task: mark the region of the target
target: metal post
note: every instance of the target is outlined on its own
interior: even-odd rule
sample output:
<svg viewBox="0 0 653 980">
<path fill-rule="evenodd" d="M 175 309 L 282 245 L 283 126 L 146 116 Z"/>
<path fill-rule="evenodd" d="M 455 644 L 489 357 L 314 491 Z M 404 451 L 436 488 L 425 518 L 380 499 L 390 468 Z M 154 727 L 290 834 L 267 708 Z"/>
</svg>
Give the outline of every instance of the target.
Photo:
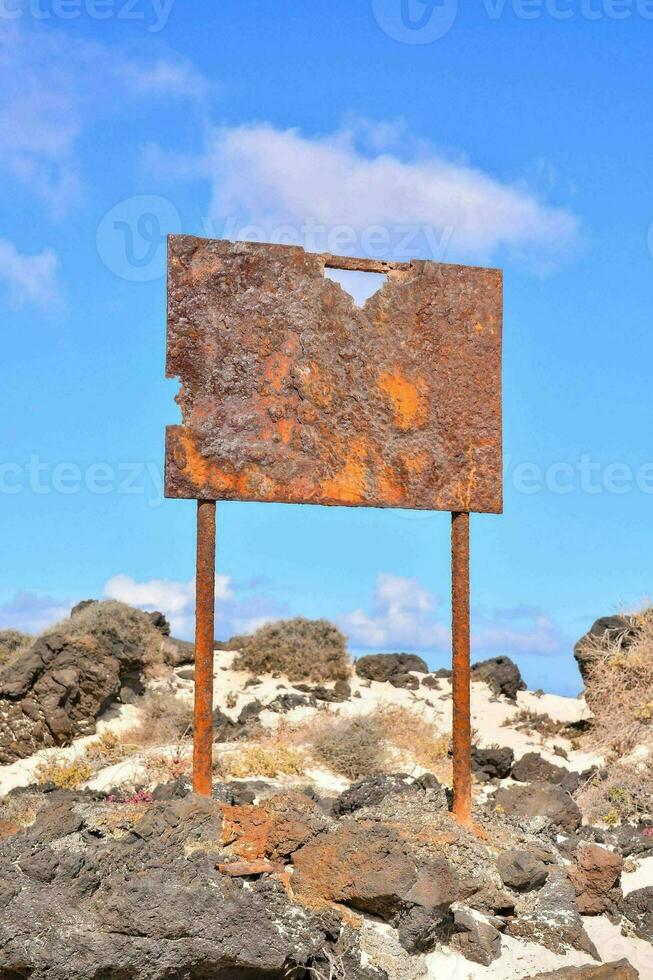
<svg viewBox="0 0 653 980">
<path fill-rule="evenodd" d="M 471 820 L 471 747 L 470 686 L 470 593 L 469 570 L 469 513 L 465 512 L 452 513 L 452 689 L 453 711 L 452 730 L 453 752 L 453 812 L 459 822 L 469 825 Z"/>
<path fill-rule="evenodd" d="M 193 788 L 195 792 L 209 797 L 212 791 L 213 691 L 215 565 L 216 507 L 215 501 L 198 500 L 197 515 L 196 613 L 195 646 L 194 742 L 193 747 Z"/>
</svg>

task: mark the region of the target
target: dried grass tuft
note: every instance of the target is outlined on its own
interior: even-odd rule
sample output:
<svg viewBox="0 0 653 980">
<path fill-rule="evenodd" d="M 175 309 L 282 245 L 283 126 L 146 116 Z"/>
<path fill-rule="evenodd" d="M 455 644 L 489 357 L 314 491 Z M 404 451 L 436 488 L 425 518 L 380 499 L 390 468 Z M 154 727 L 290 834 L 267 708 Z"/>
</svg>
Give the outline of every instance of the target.
<svg viewBox="0 0 653 980">
<path fill-rule="evenodd" d="M 638 628 L 636 638 L 626 649 L 623 645 L 623 638 L 619 637 L 607 643 L 595 638 L 586 640 L 585 653 L 589 654 L 587 671 L 585 697 L 594 717 L 591 732 L 592 745 L 621 756 L 640 744 L 653 747 L 653 608 L 648 608 L 633 617 Z"/>
<path fill-rule="evenodd" d="M 312 620 L 299 617 L 264 625 L 251 636 L 235 637 L 230 642 L 230 648 L 240 650 L 234 662 L 234 668 L 241 670 L 247 670 L 257 675 L 262 673 L 285 674 L 292 681 L 312 680 L 321 681 L 344 679 L 350 676 L 351 666 L 347 653 L 345 636 L 331 623 L 324 619 Z"/>
</svg>

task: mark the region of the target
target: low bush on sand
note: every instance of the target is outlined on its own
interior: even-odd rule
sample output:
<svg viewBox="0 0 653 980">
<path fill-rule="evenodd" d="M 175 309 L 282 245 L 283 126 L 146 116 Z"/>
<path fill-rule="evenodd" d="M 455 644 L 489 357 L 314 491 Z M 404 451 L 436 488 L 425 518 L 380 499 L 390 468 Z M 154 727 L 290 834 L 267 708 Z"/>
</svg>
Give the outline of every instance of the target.
<svg viewBox="0 0 653 980">
<path fill-rule="evenodd" d="M 292 746 L 279 741 L 246 746 L 233 753 L 226 754 L 219 759 L 218 766 L 224 775 L 236 778 L 246 778 L 252 776 L 258 776 L 272 778 L 282 775 L 302 775 L 306 767 L 306 757 L 302 751 Z"/>
<path fill-rule="evenodd" d="M 400 705 L 384 705 L 368 714 L 352 718 L 323 713 L 306 724 L 296 737 L 302 738 L 309 746 L 314 757 L 333 771 L 350 779 L 396 770 L 398 764 L 406 768 L 419 766 L 434 773 L 440 778 L 446 780 L 450 774 L 450 735 L 441 733 L 419 712 Z"/>
<path fill-rule="evenodd" d="M 310 739 L 313 755 L 318 760 L 334 772 L 351 780 L 385 771 L 388 755 L 387 747 L 385 742 L 386 730 L 381 718 L 376 713 L 354 718 L 340 718 L 328 716 L 315 721 Z"/>
<path fill-rule="evenodd" d="M 585 697 L 594 717 L 591 732 L 591 743 L 619 755 L 626 753 L 640 743 L 653 747 L 653 608 L 649 608 L 631 617 L 638 628 L 634 640 L 625 648 L 621 635 L 609 642 L 587 638 L 585 642 L 588 658 Z"/>
<path fill-rule="evenodd" d="M 653 772 L 650 766 L 645 763 L 641 764 L 618 762 L 605 769 L 597 772 L 579 788 L 575 795 L 576 800 L 586 820 L 591 823 L 597 822 L 613 826 L 626 822 L 653 816 Z"/>
<path fill-rule="evenodd" d="M 408 763 L 414 763 L 432 772 L 442 778 L 446 778 L 450 772 L 451 736 L 441 732 L 421 714 L 404 706 L 390 705 L 378 708 L 375 713 L 385 733 L 385 738 L 388 743 L 398 749 Z"/>
<path fill-rule="evenodd" d="M 230 647 L 239 651 L 233 665 L 236 669 L 249 671 L 255 674 L 267 673 L 284 674 L 292 681 L 310 680 L 321 681 L 344 679 L 350 675 L 351 666 L 347 653 L 345 636 L 332 624 L 326 620 L 310 620 L 298 617 L 264 625 L 251 636 L 235 637 L 230 641 Z"/>
<path fill-rule="evenodd" d="M 167 691 L 153 691 L 145 695 L 140 706 L 141 718 L 137 725 L 125 733 L 124 741 L 139 747 L 161 746 L 179 743 L 192 736 L 193 712 L 191 703 L 178 697 L 174 693 Z"/>
</svg>

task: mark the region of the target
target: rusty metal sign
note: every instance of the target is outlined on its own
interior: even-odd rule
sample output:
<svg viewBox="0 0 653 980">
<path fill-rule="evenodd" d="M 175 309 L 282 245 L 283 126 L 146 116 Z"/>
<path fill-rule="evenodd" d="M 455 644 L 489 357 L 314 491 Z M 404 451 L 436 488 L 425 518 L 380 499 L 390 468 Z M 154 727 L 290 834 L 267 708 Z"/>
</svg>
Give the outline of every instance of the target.
<svg viewBox="0 0 653 980">
<path fill-rule="evenodd" d="M 502 510 L 501 387 L 502 278 L 499 270 L 422 261 L 387 263 L 311 254 L 299 247 L 209 240 L 173 235 L 169 240 L 167 376 L 179 378 L 182 424 L 167 428 L 165 493 L 167 497 L 489 512 Z M 323 274 L 328 266 L 387 272 L 387 282 L 360 309 L 342 288 Z"/>
</svg>

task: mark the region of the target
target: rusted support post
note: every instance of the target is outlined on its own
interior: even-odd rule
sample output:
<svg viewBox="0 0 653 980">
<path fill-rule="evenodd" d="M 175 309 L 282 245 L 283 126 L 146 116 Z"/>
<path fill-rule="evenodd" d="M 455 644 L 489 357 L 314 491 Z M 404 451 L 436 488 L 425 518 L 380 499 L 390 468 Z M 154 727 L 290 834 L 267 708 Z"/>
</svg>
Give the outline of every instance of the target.
<svg viewBox="0 0 653 980">
<path fill-rule="evenodd" d="M 453 712 L 452 729 L 453 753 L 453 811 L 459 822 L 469 825 L 471 821 L 471 728 L 470 705 L 470 591 L 469 568 L 469 512 L 454 512 L 452 516 L 452 687 Z"/>
<path fill-rule="evenodd" d="M 212 791 L 213 689 L 215 568 L 216 501 L 198 500 L 197 515 L 196 613 L 195 646 L 194 742 L 193 747 L 193 790 L 201 795 L 210 796 Z"/>
</svg>

